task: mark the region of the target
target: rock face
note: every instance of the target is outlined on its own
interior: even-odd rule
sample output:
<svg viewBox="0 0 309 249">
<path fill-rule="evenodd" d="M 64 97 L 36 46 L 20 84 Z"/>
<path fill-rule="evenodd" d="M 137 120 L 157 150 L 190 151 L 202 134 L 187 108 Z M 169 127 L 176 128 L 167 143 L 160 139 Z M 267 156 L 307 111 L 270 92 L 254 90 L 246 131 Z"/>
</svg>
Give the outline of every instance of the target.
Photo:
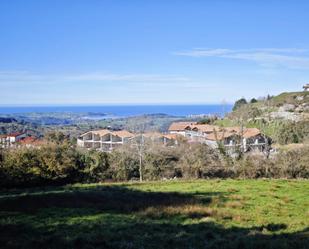
<svg viewBox="0 0 309 249">
<path fill-rule="evenodd" d="M 284 105 L 280 107 L 278 111 L 281 112 L 285 112 L 294 111 L 296 107 L 295 105 L 291 104 L 284 104 Z"/>
<path fill-rule="evenodd" d="M 302 119 L 300 115 L 292 112 L 286 111 L 277 111 L 279 112 L 274 112 L 270 113 L 271 118 L 276 119 L 281 119 L 290 120 L 296 122 L 300 121 Z"/>
<path fill-rule="evenodd" d="M 296 99 L 298 101 L 303 101 L 304 100 L 304 96 L 297 96 Z"/>
<path fill-rule="evenodd" d="M 304 103 L 300 105 L 294 110 L 297 112 L 309 112 L 309 104 L 308 103 Z"/>
</svg>

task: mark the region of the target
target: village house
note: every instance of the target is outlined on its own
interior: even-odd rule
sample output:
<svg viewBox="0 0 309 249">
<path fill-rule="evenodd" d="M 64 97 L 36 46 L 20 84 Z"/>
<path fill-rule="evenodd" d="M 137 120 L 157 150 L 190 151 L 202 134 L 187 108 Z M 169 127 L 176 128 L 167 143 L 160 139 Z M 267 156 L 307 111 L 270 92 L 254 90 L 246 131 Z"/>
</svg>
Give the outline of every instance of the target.
<svg viewBox="0 0 309 249">
<path fill-rule="evenodd" d="M 232 153 L 240 150 L 244 152 L 253 151 L 264 151 L 269 142 L 270 142 L 266 136 L 262 135 L 259 129 L 255 128 L 246 128 L 242 129 L 238 127 L 228 127 L 208 135 L 206 139 L 206 143 L 212 147 L 217 148 L 218 146 L 218 142 L 221 142 L 228 151 L 228 152 Z"/>
<path fill-rule="evenodd" d="M 172 123 L 169 129 L 171 134 L 176 134 L 181 135 L 187 138 L 189 142 L 198 142 L 207 144 L 213 148 L 217 148 L 219 142 L 223 144 L 225 148 L 231 151 L 239 150 L 240 149 L 245 152 L 253 150 L 257 150 L 261 151 L 265 150 L 266 146 L 269 142 L 268 138 L 261 133 L 259 129 L 255 128 L 228 127 L 220 127 L 213 125 L 207 125 L 192 123 L 187 123 L 181 122 L 178 126 L 177 123 Z"/>
<path fill-rule="evenodd" d="M 27 136 L 26 133 L 20 132 L 16 132 L 12 133 L 3 135 L 0 135 L 0 145 L 2 148 L 7 147 L 11 147 L 15 145 L 18 142 L 23 139 Z"/>
<path fill-rule="evenodd" d="M 77 142 L 78 147 L 82 147 L 90 149 L 95 149 L 105 151 L 110 151 L 128 142 L 130 138 L 131 138 L 135 135 L 134 134 L 129 132 L 130 131 L 123 130 L 117 131 L 113 131 L 105 129 L 101 129 L 103 130 L 90 131 L 83 134 L 78 137 Z"/>
<path fill-rule="evenodd" d="M 168 130 L 170 134 L 176 134 L 184 136 L 186 136 L 189 129 L 190 131 L 191 127 L 192 126 L 198 124 L 195 122 L 173 122 L 170 126 Z"/>
<path fill-rule="evenodd" d="M 164 145 L 169 146 L 177 145 L 177 134 L 164 134 L 156 132 L 152 132 L 140 134 L 134 134 L 126 130 L 114 131 L 103 129 L 104 130 L 90 131 L 85 133 L 79 136 L 77 140 L 77 146 L 89 149 L 94 149 L 104 151 L 111 151 L 116 148 L 122 145 L 127 144 L 131 144 L 145 142 L 152 142 Z"/>
<path fill-rule="evenodd" d="M 147 133 L 137 134 L 133 137 L 130 139 L 133 143 L 135 142 L 139 142 L 139 143 L 143 141 L 148 142 L 154 142 L 152 143 L 162 144 L 166 146 L 173 146 L 178 144 L 178 135 L 176 134 L 164 134 L 157 132 L 149 132 Z"/>
<path fill-rule="evenodd" d="M 306 83 L 303 87 L 304 91 L 309 91 L 309 82 L 307 85 Z"/>
<path fill-rule="evenodd" d="M 44 143 L 44 141 L 43 140 L 38 138 L 34 136 L 30 136 L 26 137 L 20 140 L 17 144 L 17 146 L 21 146 L 29 148 L 39 147 L 43 145 Z"/>
</svg>

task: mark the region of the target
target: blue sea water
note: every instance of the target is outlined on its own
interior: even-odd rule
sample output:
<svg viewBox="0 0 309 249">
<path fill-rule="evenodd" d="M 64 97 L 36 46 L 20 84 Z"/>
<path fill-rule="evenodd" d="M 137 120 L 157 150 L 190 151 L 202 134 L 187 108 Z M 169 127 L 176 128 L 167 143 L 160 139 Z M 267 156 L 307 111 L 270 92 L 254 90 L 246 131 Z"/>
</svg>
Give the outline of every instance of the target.
<svg viewBox="0 0 309 249">
<path fill-rule="evenodd" d="M 140 115 L 149 114 L 164 114 L 176 116 L 184 116 L 206 114 L 211 114 L 222 115 L 232 110 L 232 105 L 107 105 L 101 106 L 35 106 L 13 107 L 0 107 L 0 114 L 15 114 L 38 113 L 81 113 L 92 113 L 105 114 L 109 116 L 122 117 L 136 116 Z"/>
</svg>

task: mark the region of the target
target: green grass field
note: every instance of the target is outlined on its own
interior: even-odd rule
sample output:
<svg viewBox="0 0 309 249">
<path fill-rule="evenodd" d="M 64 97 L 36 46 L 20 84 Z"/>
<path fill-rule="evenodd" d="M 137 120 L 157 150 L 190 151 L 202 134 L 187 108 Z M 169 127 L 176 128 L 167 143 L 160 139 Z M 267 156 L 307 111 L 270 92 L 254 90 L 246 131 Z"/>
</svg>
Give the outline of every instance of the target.
<svg viewBox="0 0 309 249">
<path fill-rule="evenodd" d="M 22 190 L 0 191 L 0 248 L 159 248 L 309 248 L 309 181 L 305 180 L 202 180 L 200 181 L 179 181 L 140 183 L 73 185 L 61 187 L 37 188 Z"/>
</svg>

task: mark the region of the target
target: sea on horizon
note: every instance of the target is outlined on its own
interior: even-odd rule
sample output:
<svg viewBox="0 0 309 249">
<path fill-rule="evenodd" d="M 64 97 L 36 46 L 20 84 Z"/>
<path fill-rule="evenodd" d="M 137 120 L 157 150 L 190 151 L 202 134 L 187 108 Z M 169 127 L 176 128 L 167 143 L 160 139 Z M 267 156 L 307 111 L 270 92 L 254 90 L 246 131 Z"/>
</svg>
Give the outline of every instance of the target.
<svg viewBox="0 0 309 249">
<path fill-rule="evenodd" d="M 10 106 L 0 107 L 0 115 L 24 114 L 29 113 L 92 113 L 109 115 L 120 117 L 126 117 L 143 115 L 150 114 L 164 114 L 174 116 L 206 115 L 217 115 L 221 116 L 228 112 L 230 112 L 232 108 L 232 105 L 206 104 L 201 105 L 118 105 L 84 106 L 30 106 L 18 107 Z"/>
</svg>

